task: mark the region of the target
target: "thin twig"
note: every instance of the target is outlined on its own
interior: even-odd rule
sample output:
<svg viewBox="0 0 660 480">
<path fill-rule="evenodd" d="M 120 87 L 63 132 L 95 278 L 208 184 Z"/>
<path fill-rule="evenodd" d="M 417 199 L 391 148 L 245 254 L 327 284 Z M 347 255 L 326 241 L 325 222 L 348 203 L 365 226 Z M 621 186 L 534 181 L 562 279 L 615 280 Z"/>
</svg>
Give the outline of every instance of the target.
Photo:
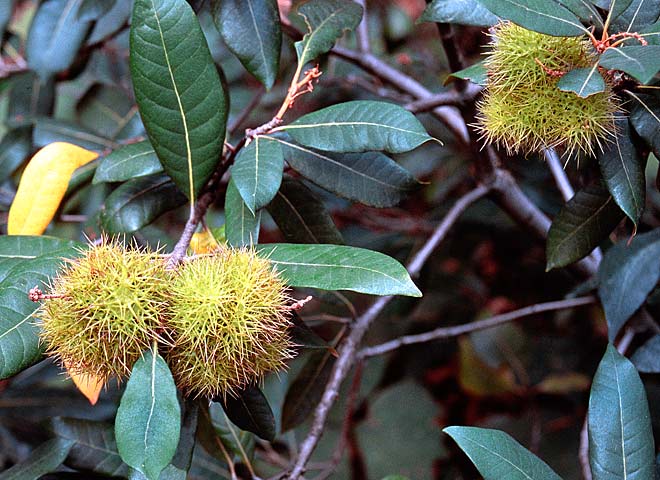
<svg viewBox="0 0 660 480">
<path fill-rule="evenodd" d="M 459 92 L 451 90 L 435 94 L 429 96 L 409 103 L 404 106 L 407 110 L 415 113 L 426 112 L 440 106 L 452 105 L 453 106 L 459 106 L 472 100 L 482 91 L 482 87 L 475 84 L 469 84 L 463 92 Z"/>
<path fill-rule="evenodd" d="M 564 201 L 570 200 L 575 194 L 574 190 L 568 178 L 557 153 L 554 148 L 547 148 L 543 150 L 543 152 L 557 187 L 562 195 Z"/>
<path fill-rule="evenodd" d="M 391 341 L 362 349 L 358 354 L 359 359 L 385 354 L 407 345 L 425 343 L 435 340 L 454 337 L 473 332 L 490 328 L 522 318 L 549 311 L 568 309 L 595 303 L 597 298 L 591 296 L 575 298 L 536 304 L 503 314 L 495 315 L 485 319 L 461 325 L 446 327 L 440 327 L 431 331 L 420 334 L 403 336 Z"/>
<path fill-rule="evenodd" d="M 360 4 L 363 8 L 363 12 L 361 21 L 355 31 L 356 34 L 358 50 L 363 53 L 371 53 L 371 48 L 369 39 L 368 26 L 368 17 L 366 0 L 356 0 L 356 3 Z"/>
<path fill-rule="evenodd" d="M 343 344 L 339 355 L 331 373 L 331 377 L 326 385 L 322 398 L 315 410 L 313 423 L 305 439 L 301 444 L 299 453 L 288 477 L 289 480 L 298 480 L 304 472 L 307 464 L 322 435 L 328 414 L 338 395 L 340 386 L 354 363 L 358 346 L 371 324 L 394 297 L 386 296 L 377 299 L 361 316 L 357 318 Z M 466 194 L 457 201 L 440 223 L 434 233 L 412 259 L 407 268 L 410 276 L 416 276 L 431 254 L 440 243 L 463 212 L 470 206 L 489 192 L 489 186 L 480 185 Z"/>
</svg>

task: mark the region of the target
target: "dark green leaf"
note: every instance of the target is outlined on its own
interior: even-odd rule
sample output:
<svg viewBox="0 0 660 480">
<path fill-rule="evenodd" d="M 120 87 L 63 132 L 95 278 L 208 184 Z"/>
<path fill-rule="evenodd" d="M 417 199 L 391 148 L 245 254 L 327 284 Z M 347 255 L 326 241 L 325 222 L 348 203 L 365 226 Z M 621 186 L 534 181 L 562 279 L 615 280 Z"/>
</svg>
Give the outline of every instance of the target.
<svg viewBox="0 0 660 480">
<path fill-rule="evenodd" d="M 117 0 L 82 0 L 78 8 L 76 18 L 80 21 L 90 21 L 98 19 L 112 9 Z"/>
<path fill-rule="evenodd" d="M 87 149 L 95 151 L 102 151 L 109 148 L 113 149 L 119 146 L 116 142 L 98 135 L 77 124 L 63 120 L 41 117 L 36 119 L 33 135 L 33 140 L 36 147 L 41 147 L 57 141 L 69 142 Z"/>
<path fill-rule="evenodd" d="M 591 68 L 580 68 L 572 70 L 563 75 L 557 84 L 558 88 L 563 91 L 573 92 L 580 97 L 585 98 L 591 95 L 605 91 L 605 82 L 602 76 L 597 69 L 597 65 Z"/>
<path fill-rule="evenodd" d="M 213 399 L 221 404 L 228 418 L 237 426 L 243 430 L 251 432 L 263 439 L 269 441 L 273 441 L 276 436 L 276 423 L 270 406 L 266 398 L 259 388 L 255 386 L 248 386 L 238 392 L 236 397 L 230 396 Z"/>
<path fill-rule="evenodd" d="M 503 479 L 512 480 L 562 480 L 559 476 L 544 462 L 526 449 L 510 436 L 502 431 L 490 429 L 471 427 L 451 426 L 442 430 L 452 437 L 475 465 L 485 480 L 499 480 Z"/>
<path fill-rule="evenodd" d="M 198 20 L 186 0 L 135 0 L 131 27 L 130 60 L 131 76 L 141 116 L 152 144 L 165 170 L 179 188 L 190 200 L 191 205 L 219 162 L 225 135 L 226 120 L 228 107 L 220 79 Z"/>
<path fill-rule="evenodd" d="M 295 312 L 292 312 L 292 318 L 291 318 L 293 325 L 291 326 L 289 331 L 292 342 L 298 347 L 303 349 L 322 350 L 328 350 L 336 357 L 338 352 L 320 336 L 306 325 Z"/>
<path fill-rule="evenodd" d="M 353 30 L 360 22 L 362 15 L 362 10 L 361 6 L 349 0 L 313 0 L 301 5 L 298 9 L 298 13 L 304 17 L 308 30 L 301 41 L 295 43 L 298 60 L 300 66 L 304 65 L 332 48 L 335 42 L 345 30 Z"/>
<path fill-rule="evenodd" d="M 377 152 L 370 152 L 338 155 L 319 152 L 309 148 L 291 143 L 281 139 L 285 157 L 289 165 L 304 176 L 323 188 L 351 200 L 357 201 L 370 206 L 379 207 L 390 207 L 396 205 L 419 184 L 410 173 L 384 154 Z"/>
<path fill-rule="evenodd" d="M 129 180 L 111 193 L 105 201 L 104 208 L 101 212 L 101 223 L 108 232 L 112 233 L 133 232 L 147 225 L 164 213 L 180 206 L 186 203 L 186 198 L 167 175 L 154 175 Z"/>
<path fill-rule="evenodd" d="M 451 1 L 441 0 L 435 0 L 428 5 L 417 22 L 427 22 L 448 23 L 486 27 L 490 27 L 499 21 L 498 17 L 493 14 L 476 0 L 455 0 Z"/>
<path fill-rule="evenodd" d="M 55 84 L 52 78 L 42 80 L 35 72 L 27 72 L 14 76 L 11 80 L 11 89 L 9 93 L 8 118 L 17 122 L 31 119 L 38 115 L 50 115 L 54 104 L 55 90 Z"/>
<path fill-rule="evenodd" d="M 257 246 L 259 255 L 269 259 L 280 272 L 287 283 L 292 286 L 317 288 L 325 290 L 347 290 L 376 295 L 403 295 L 420 297 L 421 293 L 414 284 L 405 268 L 394 259 L 378 252 L 349 246 L 330 245 L 265 244 Z"/>
<path fill-rule="evenodd" d="M 601 16 L 592 3 L 586 0 L 558 0 L 558 2 L 580 18 L 583 22 L 603 28 L 603 22 Z"/>
<path fill-rule="evenodd" d="M 589 447 L 589 459 L 594 480 L 618 480 L 623 479 L 638 480 L 649 480 L 654 478 L 654 442 L 648 405 L 643 384 L 633 364 L 619 353 L 609 344 L 595 375 L 590 395 L 588 417 Z"/>
<path fill-rule="evenodd" d="M 32 70 L 36 71 L 42 79 L 47 79 L 57 73 L 68 69 L 74 62 L 78 52 L 83 43 L 92 23 L 88 21 L 83 21 L 77 18 L 77 12 L 82 0 L 45 0 L 39 7 L 31 24 L 27 40 L 26 49 L 28 64 Z"/>
<path fill-rule="evenodd" d="M 649 83 L 660 69 L 660 45 L 648 45 L 646 46 L 628 46 L 613 48 L 609 48 L 600 56 L 599 65 L 604 68 L 624 71 L 636 79 L 643 84 Z"/>
<path fill-rule="evenodd" d="M 608 11 L 608 16 L 610 17 L 610 21 L 616 20 L 616 18 L 622 14 L 631 4 L 632 0 L 605 0 L 605 5 L 601 5 L 601 7 Z"/>
<path fill-rule="evenodd" d="M 660 278 L 660 264 L 658 260 L 660 256 L 660 229 L 656 229 L 650 232 L 636 236 L 629 245 L 626 241 L 620 242 L 608 250 L 604 257 L 599 269 L 599 293 L 603 306 L 608 324 L 609 339 L 613 341 L 621 327 L 644 302 Z"/>
<path fill-rule="evenodd" d="M 660 3 L 656 0 L 615 0 L 617 3 L 617 14 L 613 20 L 611 27 L 610 32 L 618 32 L 622 31 L 635 32 L 656 21 L 660 15 Z"/>
<path fill-rule="evenodd" d="M 174 382 L 168 366 L 158 353 L 150 350 L 144 353 L 142 358 L 137 361 L 133 368 L 118 409 L 115 424 L 115 433 L 118 450 L 124 462 L 141 472 L 150 480 L 157 480 L 161 472 L 173 458 L 179 442 L 181 414 Z"/>
<path fill-rule="evenodd" d="M 469 67 L 453 73 L 450 75 L 450 79 L 453 77 L 466 80 L 481 86 L 486 86 L 488 82 L 487 69 L 483 60 L 475 63 Z M 446 84 L 447 83 L 451 80 L 447 80 Z"/>
<path fill-rule="evenodd" d="M 143 136 L 144 130 L 136 108 L 133 102 L 122 89 L 104 85 L 95 85 L 84 95 L 77 106 L 78 119 L 82 125 L 109 139 L 118 140 Z"/>
<path fill-rule="evenodd" d="M 183 480 L 186 478 L 185 472 L 189 470 L 192 460 L 193 451 L 195 446 L 195 436 L 198 424 L 199 410 L 199 406 L 197 402 L 191 399 L 187 399 L 184 404 L 184 409 L 179 442 L 177 449 L 170 465 L 161 474 L 160 480 L 164 480 L 164 475 L 168 478 L 178 478 L 179 472 L 183 472 Z M 172 473 L 167 475 L 168 470 Z"/>
<path fill-rule="evenodd" d="M 335 360 L 330 350 L 311 352 L 307 361 L 287 391 L 282 410 L 282 431 L 285 432 L 302 424 L 312 412 L 321 399 L 327 382 L 330 376 Z"/>
<path fill-rule="evenodd" d="M 597 183 L 588 186 L 581 190 L 565 205 L 554 219 L 549 231 L 546 247 L 547 270 L 568 265 L 586 256 L 605 239 L 623 218 L 623 214 L 610 194 L 603 185 Z"/>
<path fill-rule="evenodd" d="M 303 116 L 291 124 L 279 128 L 287 131 L 297 142 L 309 147 L 327 151 L 342 152 L 359 152 L 371 150 L 382 150 L 394 153 L 401 153 L 411 150 L 428 141 L 433 140 L 413 114 L 395 104 L 377 101 L 352 101 L 334 105 Z"/>
<path fill-rule="evenodd" d="M 613 142 L 607 145 L 607 150 L 599 152 L 598 156 L 601 173 L 610 193 L 623 212 L 637 225 L 643 212 L 646 198 L 645 163 L 630 139 L 631 131 L 627 118 L 619 117 L 616 121 L 617 133 Z"/>
<path fill-rule="evenodd" d="M 67 456 L 73 445 L 72 441 L 59 438 L 46 441 L 33 451 L 28 459 L 0 473 L 0 480 L 22 480 L 37 479 L 44 475 L 58 468 Z"/>
<path fill-rule="evenodd" d="M 213 0 L 212 5 L 213 19 L 229 49 L 238 57 L 247 70 L 255 76 L 269 90 L 273 85 L 278 73 L 280 53 L 282 38 L 277 0 Z"/>
<path fill-rule="evenodd" d="M 200 418 L 197 436 L 199 442 L 209 454 L 226 464 L 226 456 L 220 446 L 221 445 L 235 457 L 243 461 L 249 460 L 254 457 L 255 441 L 255 435 L 247 431 L 241 430 L 231 422 L 222 408 L 218 403 L 211 402 L 210 405 L 206 404 L 200 407 Z M 195 452 L 197 455 L 197 448 Z"/>
<path fill-rule="evenodd" d="M 40 359 L 42 351 L 38 335 L 38 329 L 33 315 L 39 305 L 27 299 L 29 290 L 36 285 L 47 292 L 50 279 L 55 276 L 64 258 L 73 258 L 76 254 L 75 243 L 44 237 L 5 236 L 0 238 L 0 271 L 3 279 L 0 285 L 0 379 L 8 378 L 28 367 Z"/>
<path fill-rule="evenodd" d="M 642 34 L 647 42 L 652 45 L 656 45 L 660 44 L 660 20 L 654 23 L 643 28 L 638 33 Z"/>
<path fill-rule="evenodd" d="M 100 164 L 97 168 L 94 176 L 93 183 L 108 182 L 119 182 L 129 180 L 133 178 L 162 172 L 162 167 L 149 141 L 146 140 L 141 142 L 124 146 L 116 150 L 101 160 Z"/>
<path fill-rule="evenodd" d="M 252 213 L 246 205 L 231 178 L 227 188 L 225 203 L 225 233 L 227 241 L 230 245 L 237 248 L 258 243 L 261 218 L 261 211 L 257 211 L 256 215 Z"/>
<path fill-rule="evenodd" d="M 29 124 L 9 130 L 2 139 L 0 143 L 0 184 L 8 179 L 29 155 L 32 149 L 32 128 Z"/>
<path fill-rule="evenodd" d="M 638 371 L 650 373 L 660 373 L 660 334 L 656 334 L 638 349 L 631 358 L 631 360 L 637 369 Z"/>
<path fill-rule="evenodd" d="M 555 36 L 579 36 L 587 32 L 586 28 L 581 24 L 579 18 L 566 8 L 552 1 L 544 0 L 477 0 L 491 12 L 505 20 L 509 20 L 529 30 Z"/>
<path fill-rule="evenodd" d="M 256 136 L 251 143 L 240 151 L 231 170 L 231 175 L 235 185 L 248 208 L 252 213 L 268 204 L 278 191 L 281 182 L 284 163 L 282 151 L 279 143 L 267 137 Z"/>
<path fill-rule="evenodd" d="M 86 420 L 70 418 L 56 418 L 51 421 L 53 430 L 57 436 L 65 440 L 75 442 L 65 462 L 66 465 L 72 468 L 112 476 L 127 476 L 129 470 L 127 465 L 123 463 L 117 449 L 113 427 L 108 424 Z"/>
<path fill-rule="evenodd" d="M 324 204 L 302 183 L 290 178 L 284 178 L 282 185 L 275 197 L 268 207 L 268 211 L 284 235 L 287 241 L 293 243 L 310 243 L 343 244 L 343 240 L 330 215 L 326 210 Z"/>
<path fill-rule="evenodd" d="M 638 135 L 642 137 L 653 151 L 657 158 L 660 158 L 660 99 L 650 95 L 637 95 L 633 94 L 636 101 L 629 117 L 629 121 L 634 128 Z"/>
</svg>

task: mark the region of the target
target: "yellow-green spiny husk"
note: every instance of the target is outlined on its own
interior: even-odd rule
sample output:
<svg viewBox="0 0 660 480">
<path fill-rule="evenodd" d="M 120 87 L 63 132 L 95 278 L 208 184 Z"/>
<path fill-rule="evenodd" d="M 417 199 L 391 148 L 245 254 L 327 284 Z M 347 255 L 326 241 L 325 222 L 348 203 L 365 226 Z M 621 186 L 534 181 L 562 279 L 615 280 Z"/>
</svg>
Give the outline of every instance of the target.
<svg viewBox="0 0 660 480">
<path fill-rule="evenodd" d="M 168 354 L 169 363 L 177 386 L 189 395 L 210 397 L 232 395 L 248 384 L 259 382 L 267 372 L 281 369 L 293 353 L 293 345 L 288 333 L 291 299 L 287 293 L 287 288 L 268 260 L 258 257 L 253 249 L 234 249 L 224 248 L 216 254 L 198 257 L 183 264 L 176 274 L 170 289 L 170 311 L 169 326 L 172 333 L 173 345 Z"/>
<path fill-rule="evenodd" d="M 592 68 L 597 59 L 590 42 L 585 37 L 556 37 L 533 32 L 509 22 L 503 22 L 494 27 L 490 54 L 486 62 L 488 81 L 483 98 L 478 104 L 478 128 L 487 142 L 498 144 L 506 148 L 509 154 L 538 152 L 545 148 L 560 147 L 569 155 L 579 151 L 592 155 L 594 143 L 602 147 L 602 142 L 614 134 L 614 115 L 620 107 L 610 85 L 606 85 L 606 91 L 582 98 L 572 92 L 561 91 L 557 87 L 560 76 L 547 73 L 551 70 L 565 73 L 575 68 Z"/>
<path fill-rule="evenodd" d="M 127 249 L 117 241 L 105 239 L 101 244 L 85 250 L 80 258 L 69 261 L 53 282 L 49 294 L 58 296 L 44 301 L 40 311 L 41 338 L 46 347 L 46 352 L 64 364 L 70 373 L 91 375 L 103 381 L 113 376 L 120 379 L 129 375 L 134 363 L 159 335 L 164 323 L 163 315 L 166 310 L 166 296 L 170 275 L 165 268 L 165 263 L 156 253 L 138 249 Z"/>
</svg>

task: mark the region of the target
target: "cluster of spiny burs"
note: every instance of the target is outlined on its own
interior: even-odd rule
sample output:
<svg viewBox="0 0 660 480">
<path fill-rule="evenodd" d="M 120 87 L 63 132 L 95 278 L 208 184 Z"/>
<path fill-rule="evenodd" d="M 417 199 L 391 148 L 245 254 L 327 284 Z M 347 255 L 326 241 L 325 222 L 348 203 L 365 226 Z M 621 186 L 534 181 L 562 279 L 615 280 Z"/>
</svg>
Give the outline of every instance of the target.
<svg viewBox="0 0 660 480">
<path fill-rule="evenodd" d="M 124 247 L 119 241 L 107 240 L 82 252 L 79 258 L 70 260 L 53 282 L 39 312 L 41 335 L 48 354 L 57 358 L 71 374 L 90 375 L 104 382 L 111 377 L 125 378 L 144 351 L 156 342 L 169 365 L 177 386 L 188 395 L 210 397 L 232 395 L 248 384 L 259 382 L 266 373 L 282 368 L 293 353 L 293 345 L 289 335 L 291 300 L 286 286 L 268 260 L 258 257 L 252 249 L 221 248 L 216 253 L 188 259 L 175 269 L 167 270 L 164 257 L 148 250 Z"/>
<path fill-rule="evenodd" d="M 605 91 L 583 98 L 572 92 L 560 90 L 557 85 L 562 75 L 575 68 L 593 68 L 597 58 L 591 42 L 584 37 L 557 37 L 534 32 L 509 22 L 503 22 L 493 27 L 491 34 L 492 40 L 489 55 L 485 63 L 489 75 L 483 98 L 478 104 L 477 127 L 486 141 L 505 147 L 509 154 L 539 152 L 546 148 L 560 147 L 569 156 L 580 151 L 593 156 L 595 143 L 602 147 L 602 143 L 614 134 L 614 116 L 620 106 L 610 85 L 606 84 Z"/>
</svg>

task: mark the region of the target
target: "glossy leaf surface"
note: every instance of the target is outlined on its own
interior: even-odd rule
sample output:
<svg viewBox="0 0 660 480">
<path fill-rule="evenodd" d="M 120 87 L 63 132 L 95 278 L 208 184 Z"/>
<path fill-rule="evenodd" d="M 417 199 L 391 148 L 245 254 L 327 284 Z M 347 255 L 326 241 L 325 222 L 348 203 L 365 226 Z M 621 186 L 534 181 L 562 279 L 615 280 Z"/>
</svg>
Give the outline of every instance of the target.
<svg viewBox="0 0 660 480">
<path fill-rule="evenodd" d="M 230 49 L 240 60 L 247 70 L 269 89 L 273 86 L 278 73 L 282 37 L 277 0 L 213 0 L 212 9 L 214 21 L 225 42 Z"/>
<path fill-rule="evenodd" d="M 268 211 L 288 242 L 295 243 L 342 244 L 344 243 L 341 235 L 322 201 L 317 198 L 310 189 L 300 182 L 289 178 L 285 178 L 280 189 L 268 207 Z"/>
<path fill-rule="evenodd" d="M 228 184 L 225 201 L 225 233 L 227 241 L 230 245 L 237 248 L 253 244 L 258 242 L 261 218 L 261 211 L 257 211 L 256 214 L 252 213 L 243 200 L 232 178 Z"/>
<path fill-rule="evenodd" d="M 228 418 L 237 426 L 241 429 L 255 434 L 266 441 L 274 441 L 276 434 L 276 424 L 274 416 L 268 401 L 260 389 L 255 386 L 249 386 L 239 391 L 236 397 L 229 396 L 224 399 L 220 398 L 215 400 L 220 402 Z"/>
<path fill-rule="evenodd" d="M 236 187 L 248 208 L 253 213 L 270 202 L 279 188 L 281 183 L 284 161 L 282 150 L 279 143 L 267 137 L 256 136 L 251 143 L 240 151 L 231 170 L 232 178 Z"/>
<path fill-rule="evenodd" d="M 343 152 L 361 152 L 371 150 L 381 150 L 393 153 L 401 153 L 411 150 L 432 139 L 414 115 L 398 105 L 377 101 L 351 101 L 334 105 L 305 115 L 294 122 L 281 128 L 287 131 L 295 141 L 306 146 L 326 151 Z"/>
<path fill-rule="evenodd" d="M 589 401 L 588 423 L 589 441 L 589 459 L 594 480 L 646 480 L 654 478 L 655 460 L 654 455 L 655 451 L 649 409 L 643 384 L 633 364 L 627 359 L 618 353 L 612 345 L 608 344 L 607 349 L 600 363 L 594 378 Z"/>
<path fill-rule="evenodd" d="M 549 231 L 546 247 L 547 270 L 568 265 L 586 256 L 603 241 L 622 219 L 623 215 L 616 203 L 605 187 L 599 184 L 593 184 L 582 189 L 565 205 L 554 219 Z"/>
<path fill-rule="evenodd" d="M 135 0 L 131 26 L 130 59 L 131 75 L 139 109 L 150 140 L 165 170 L 192 204 L 219 161 L 225 134 L 227 110 L 223 87 L 198 20 L 186 0 Z"/>
<path fill-rule="evenodd" d="M 511 21 L 527 29 L 553 36 L 577 36 L 586 33 L 586 29 L 580 22 L 579 18 L 566 8 L 552 1 L 544 0 L 477 0 L 493 13 L 503 19 Z"/>
<path fill-rule="evenodd" d="M 101 215 L 101 221 L 105 229 L 110 233 L 133 232 L 147 225 L 164 213 L 180 206 L 186 203 L 186 198 L 168 176 L 162 174 L 138 178 L 128 181 L 116 189 L 106 198 Z"/>
<path fill-rule="evenodd" d="M 176 451 L 179 442 L 181 414 L 174 382 L 168 366 L 159 354 L 148 349 L 135 364 L 120 403 L 115 421 L 115 433 L 118 450 L 124 462 L 141 472 L 150 480 L 157 480 L 161 472 L 171 461 Z"/>
<path fill-rule="evenodd" d="M 544 462 L 522 446 L 510 436 L 502 431 L 482 428 L 471 427 L 451 426 L 442 430 L 452 437 L 475 465 L 485 480 L 499 480 L 505 478 L 509 480 L 562 480 L 559 476 Z"/>
<path fill-rule="evenodd" d="M 107 156 L 103 158 L 97 168 L 94 176 L 93 183 L 106 182 L 119 182 L 129 180 L 133 178 L 162 172 L 163 169 L 154 150 L 149 141 L 144 141 L 128 145 L 115 150 Z"/>
<path fill-rule="evenodd" d="M 350 154 L 336 154 L 321 152 L 283 140 L 281 140 L 285 158 L 291 167 L 313 182 L 329 191 L 351 200 L 375 207 L 390 207 L 397 204 L 419 184 L 410 173 L 387 156 L 379 152 L 369 152 Z"/>
<path fill-rule="evenodd" d="M 327 290 L 347 290 L 376 295 L 394 295 L 421 296 L 421 292 L 416 287 L 404 267 L 394 259 L 378 252 L 354 247 L 334 245 L 266 244 L 256 246 L 259 255 L 268 259 L 281 273 L 286 282 L 292 286 L 317 288 Z"/>
<path fill-rule="evenodd" d="M 644 302 L 660 278 L 660 229 L 656 229 L 650 232 L 636 236 L 629 245 L 624 241 L 618 243 L 607 251 L 601 263 L 599 270 L 599 293 L 603 306 L 608 325 L 608 335 L 612 342 L 622 326 Z"/>
<path fill-rule="evenodd" d="M 644 170 L 645 164 L 631 140 L 631 130 L 626 117 L 617 119 L 616 125 L 617 129 L 617 134 L 613 141 L 605 147 L 605 151 L 599 152 L 598 157 L 601 173 L 610 193 L 621 210 L 637 225 L 644 210 L 646 199 L 646 184 Z"/>
<path fill-rule="evenodd" d="M 313 60 L 320 55 L 330 50 L 336 41 L 345 30 L 352 30 L 358 25 L 362 16 L 362 8 L 354 2 L 349 0 L 313 0 L 301 5 L 298 9 L 298 13 L 304 17 L 308 30 L 301 41 L 295 43 L 299 64 L 303 65 Z"/>
</svg>

